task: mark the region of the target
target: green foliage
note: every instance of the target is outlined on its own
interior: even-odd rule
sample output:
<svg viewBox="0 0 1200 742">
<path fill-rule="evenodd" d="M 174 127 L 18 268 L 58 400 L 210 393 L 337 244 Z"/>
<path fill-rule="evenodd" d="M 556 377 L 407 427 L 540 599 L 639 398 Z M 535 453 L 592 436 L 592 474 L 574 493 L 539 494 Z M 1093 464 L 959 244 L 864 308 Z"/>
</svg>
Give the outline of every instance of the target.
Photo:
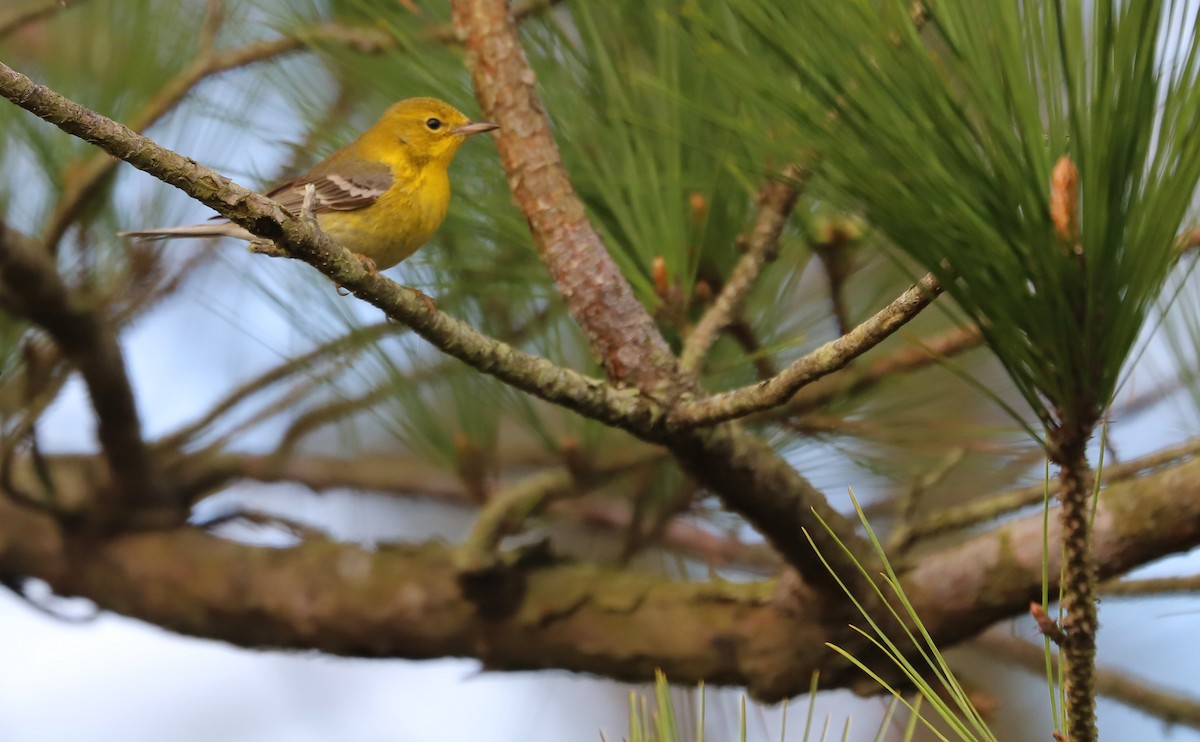
<svg viewBox="0 0 1200 742">
<path fill-rule="evenodd" d="M 655 0 L 650 14 L 639 1 L 568 4 L 522 23 L 525 45 L 573 181 L 624 272 L 646 304 L 660 310 L 661 325 L 673 337 L 700 311 L 691 295 L 700 278 L 717 287 L 739 256 L 734 244 L 753 216 L 753 195 L 767 166 L 766 149 L 757 138 L 740 136 L 698 110 L 703 101 L 732 98 L 720 78 L 692 65 L 691 36 L 673 19 L 672 3 Z M 400 268 L 402 281 L 436 296 L 440 307 L 489 334 L 566 365 L 595 372 L 596 367 L 574 322 L 566 317 L 531 244 L 523 217 L 512 205 L 492 147 L 483 139 L 462 150 L 452 172 L 455 188 L 449 218 L 430 245 Z M 431 7 L 417 16 L 400 4 L 383 0 L 346 0 L 327 7 L 301 3 L 276 12 L 272 24 L 301 35 L 331 17 L 365 33 L 391 37 L 401 53 L 363 56 L 341 43 L 319 44 L 319 53 L 344 105 L 342 119 L 323 124 L 315 113 L 328 109 L 327 92 L 283 65 L 276 68 L 274 86 L 313 128 L 309 134 L 332 147 L 369 123 L 370 116 L 392 100 L 413 95 L 439 95 L 472 112 L 473 97 L 458 49 L 430 36 L 429 29 L 450 22 L 445 7 Z M 401 388 L 415 356 L 402 353 L 366 373 L 365 384 L 395 384 L 398 392 L 379 408 L 402 440 L 450 458 L 461 415 L 437 414 L 446 410 L 479 411 L 479 382 L 491 387 L 486 396 L 500 414 L 552 448 L 565 435 L 590 441 L 612 438 L 595 425 L 526 400 L 455 366 L 449 373 L 473 381 L 474 388 L 442 380 L 419 393 Z M 795 312 L 800 270 L 783 270 L 764 276 L 755 303 L 768 352 L 799 344 L 824 311 Z M 754 368 L 741 351 L 713 357 L 722 385 L 752 382 Z M 671 309 L 651 281 L 651 264 L 661 256 L 672 283 Z M 789 231 L 780 260 L 803 267 L 806 254 L 801 241 Z M 726 109 L 731 120 L 754 123 L 757 115 L 746 106 Z M 533 323 L 534 331 L 513 332 Z"/>
<path fill-rule="evenodd" d="M 842 547 L 846 556 L 856 564 L 861 574 L 874 589 L 875 597 L 868 599 L 889 611 L 903 635 L 892 637 L 863 603 L 868 597 L 854 595 L 820 552 L 810 535 L 809 540 L 825 565 L 868 624 L 870 631 L 852 626 L 894 663 L 908 683 L 918 690 L 918 698 L 910 702 L 878 672 L 872 669 L 845 650 L 834 645 L 829 646 L 875 680 L 941 740 L 948 739 L 920 711 L 921 701 L 928 702 L 936 715 L 950 730 L 955 740 L 996 740 L 994 735 L 955 676 L 910 603 L 882 545 L 870 525 L 852 490 L 850 496 L 861 523 L 870 539 L 877 557 L 884 567 L 884 573 L 877 577 L 870 574 L 848 549 Z M 837 541 L 838 535 L 822 521 L 831 536 Z"/>
<path fill-rule="evenodd" d="M 1153 382 L 1158 386 L 1171 389 L 1177 382 L 1187 395 L 1189 405 L 1185 419 L 1188 427 L 1194 429 L 1200 417 L 1200 342 L 1200 282 L 1194 270 L 1196 264 L 1195 257 L 1185 259 L 1189 269 L 1186 274 L 1174 276 L 1172 282 L 1176 291 L 1170 295 L 1171 301 L 1161 308 L 1162 330 L 1161 336 L 1172 361 L 1170 368 L 1161 369 L 1161 375 Z M 1178 380 L 1168 376 L 1173 371 Z"/>
<path fill-rule="evenodd" d="M 1044 425 L 1091 424 L 1111 397 L 1121 368 L 1175 258 L 1175 240 L 1200 175 L 1200 140 L 1191 134 L 1200 121 L 1200 38 L 1190 33 L 1185 2 L 1127 3 L 1103 0 L 1086 13 L 1084 3 L 1060 0 L 1019 4 L 947 0 L 931 3 L 924 31 L 910 18 L 911 2 L 860 0 L 842 2 L 747 0 L 722 13 L 707 13 L 697 28 L 708 51 L 702 60 L 764 105 L 798 122 L 797 140 L 822 153 L 821 171 L 847 206 L 859 209 L 905 253 L 936 275 L 966 314 L 982 325 L 988 341 Z M 1050 211 L 1052 169 L 1062 155 L 1079 168 L 1078 235 L 1058 235 Z M 792 86 L 739 61 L 749 50 L 728 28 L 731 24 L 770 52 L 765 64 L 785 66 L 795 76 Z M 1178 54 L 1174 65 L 1162 66 L 1169 48 Z"/>
<path fill-rule="evenodd" d="M 172 23 L 162 23 L 162 14 L 154 11 L 154 0 L 133 0 L 121 3 L 86 3 L 32 33 L 0 40 L 0 57 L 59 92 L 116 119 L 127 119 L 188 61 L 195 48 L 203 7 L 194 3 L 175 9 Z M 0 156 L 6 162 L 18 146 L 30 160 L 29 174 L 47 177 L 57 196 L 66 183 L 67 166 L 86 155 L 95 156 L 96 149 L 84 141 L 64 135 L 13 106 L 0 107 Z M 37 206 L 42 209 L 55 202 L 49 198 Z M 96 80 L 121 82 L 117 84 L 97 84 Z"/>
<path fill-rule="evenodd" d="M 687 728 L 687 724 L 680 724 L 666 675 L 661 670 L 657 672 L 652 706 L 645 695 L 631 692 L 629 697 L 630 732 L 626 742 L 703 742 L 706 738 L 706 694 L 703 682 L 697 690 L 698 706 L 692 735 L 684 733 L 680 727 Z M 814 723 L 815 701 L 818 690 L 818 676 L 814 673 L 808 694 L 809 700 L 804 729 L 800 739 L 806 742 L 825 742 L 829 737 L 831 718 L 826 716 L 818 733 Z M 882 742 L 892 727 L 892 720 L 899 704 L 894 698 L 887 708 L 874 737 L 877 742 Z M 900 738 L 904 742 L 910 742 L 915 736 L 921 703 L 919 696 L 912 706 L 914 710 Z M 743 742 L 747 741 L 746 701 L 744 695 L 739 701 L 737 740 Z M 783 704 L 781 724 L 778 738 L 780 742 L 787 742 L 787 702 Z M 850 740 L 851 719 L 844 722 L 841 740 Z"/>
<path fill-rule="evenodd" d="M 660 303 L 651 278 L 651 262 L 661 255 L 671 277 L 687 298 L 698 276 L 725 276 L 737 255 L 732 246 L 750 217 L 751 197 L 765 165 L 763 145 L 695 113 L 696 102 L 724 100 L 727 115 L 751 117 L 749 108 L 732 100 L 723 84 L 709 71 L 694 66 L 690 36 L 674 21 L 670 2 L 621 2 L 571 4 L 561 24 L 530 25 L 529 46 L 548 109 L 556 118 L 558 141 L 577 188 L 595 217 L 614 256 L 647 305 Z"/>
</svg>

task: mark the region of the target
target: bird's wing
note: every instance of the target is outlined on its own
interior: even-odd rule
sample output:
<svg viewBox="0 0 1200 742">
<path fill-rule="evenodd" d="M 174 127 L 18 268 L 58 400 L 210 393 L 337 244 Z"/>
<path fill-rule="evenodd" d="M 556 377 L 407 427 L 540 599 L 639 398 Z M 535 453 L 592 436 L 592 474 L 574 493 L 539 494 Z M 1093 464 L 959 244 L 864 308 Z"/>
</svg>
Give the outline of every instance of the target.
<svg viewBox="0 0 1200 742">
<path fill-rule="evenodd" d="M 392 185 L 393 177 L 390 169 L 386 164 L 357 161 L 352 172 L 323 172 L 317 171 L 284 183 L 265 195 L 276 201 L 294 215 L 299 215 L 302 209 L 305 187 L 311 183 L 314 187 L 313 212 L 350 211 L 364 208 L 376 202 Z"/>
<path fill-rule="evenodd" d="M 363 160 L 331 157 L 319 164 L 308 174 L 284 183 L 265 195 L 279 203 L 294 216 L 299 216 L 302 210 L 306 185 L 311 183 L 314 187 L 313 212 L 350 211 L 364 208 L 373 204 L 392 186 L 393 178 L 390 168 L 386 164 L 369 162 Z M 151 240 L 184 237 L 217 237 L 224 236 L 247 240 L 255 239 L 254 235 L 242 228 L 229 223 L 219 215 L 211 218 L 208 223 L 184 227 L 120 232 L 118 236 L 128 236 Z"/>
</svg>

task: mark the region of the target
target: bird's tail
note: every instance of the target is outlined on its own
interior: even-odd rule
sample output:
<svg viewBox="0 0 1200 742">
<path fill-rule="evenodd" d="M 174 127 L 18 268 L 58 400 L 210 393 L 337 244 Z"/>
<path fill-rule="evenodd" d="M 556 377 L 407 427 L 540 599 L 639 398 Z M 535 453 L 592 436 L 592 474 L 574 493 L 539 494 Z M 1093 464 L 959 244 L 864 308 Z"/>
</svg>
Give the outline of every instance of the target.
<svg viewBox="0 0 1200 742">
<path fill-rule="evenodd" d="M 199 224 L 190 226 L 118 232 L 118 236 L 152 240 L 183 238 L 196 238 L 229 237 L 243 240 L 252 241 L 256 238 L 248 231 L 234 224 L 226 222 L 213 224 Z"/>
</svg>

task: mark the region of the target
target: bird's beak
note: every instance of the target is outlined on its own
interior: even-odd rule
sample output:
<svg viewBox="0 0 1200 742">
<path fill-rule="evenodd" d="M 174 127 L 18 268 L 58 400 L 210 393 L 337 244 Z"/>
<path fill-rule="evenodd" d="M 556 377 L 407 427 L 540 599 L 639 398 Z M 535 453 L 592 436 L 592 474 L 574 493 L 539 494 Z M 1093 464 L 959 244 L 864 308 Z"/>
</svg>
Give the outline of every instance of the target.
<svg viewBox="0 0 1200 742">
<path fill-rule="evenodd" d="M 499 129 L 499 125 L 491 122 L 470 122 L 460 126 L 453 130 L 454 134 L 465 137 L 494 130 Z"/>
</svg>

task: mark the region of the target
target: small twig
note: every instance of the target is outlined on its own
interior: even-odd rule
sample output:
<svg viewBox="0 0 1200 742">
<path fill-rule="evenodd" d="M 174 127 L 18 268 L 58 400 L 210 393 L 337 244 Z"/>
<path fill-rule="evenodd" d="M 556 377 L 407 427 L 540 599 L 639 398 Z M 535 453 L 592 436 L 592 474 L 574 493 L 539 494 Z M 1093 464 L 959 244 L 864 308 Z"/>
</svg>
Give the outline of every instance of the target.
<svg viewBox="0 0 1200 742">
<path fill-rule="evenodd" d="M 216 39 L 224 23 L 226 12 L 225 0 L 207 0 L 205 17 L 201 27 L 198 42 L 199 56 L 206 56 L 210 55 L 215 45 Z"/>
<path fill-rule="evenodd" d="M 1180 235 L 1176 244 L 1178 253 L 1185 253 L 1200 247 L 1200 226 L 1196 226 Z"/>
<path fill-rule="evenodd" d="M 913 527 L 913 538 L 926 538 L 986 522 L 1023 508 L 1043 503 L 1045 492 L 1045 484 L 1037 484 L 1008 492 L 965 505 L 951 508 L 935 513 Z M 1131 478 L 1147 471 L 1175 463 L 1200 453 L 1200 436 L 1179 445 L 1124 463 L 1105 467 L 1101 475 L 1101 481 L 1105 486 Z"/>
<path fill-rule="evenodd" d="M 299 540 L 327 539 L 329 535 L 318 528 L 272 513 L 264 512 L 256 509 L 239 507 L 232 510 L 217 514 L 209 518 L 192 521 L 192 525 L 207 530 L 212 530 L 224 525 L 241 521 L 260 526 L 280 527 L 288 531 Z"/>
<path fill-rule="evenodd" d="M 494 472 L 494 448 L 486 449 L 464 433 L 459 432 L 453 437 L 456 455 L 455 466 L 456 473 L 467 494 L 472 500 L 481 504 L 491 499 L 490 477 Z"/>
<path fill-rule="evenodd" d="M 846 267 L 840 264 L 839 257 L 833 256 L 826 253 L 818 253 L 829 283 L 831 311 L 835 321 L 838 333 L 844 335 L 852 328 L 846 298 L 846 281 L 849 271 Z"/>
<path fill-rule="evenodd" d="M 783 172 L 780 179 L 770 179 L 758 194 L 758 212 L 747 243 L 746 251 L 739 260 L 719 294 L 686 339 L 680 357 L 680 366 L 684 372 L 695 373 L 724 328 L 733 322 L 752 286 L 764 267 L 775 259 L 780 236 L 810 173 L 794 165 L 789 165 Z"/>
<path fill-rule="evenodd" d="M 847 334 L 814 350 L 768 381 L 706 398 L 677 405 L 668 416 L 670 424 L 678 428 L 695 428 L 738 418 L 784 404 L 802 387 L 820 378 L 843 368 L 854 359 L 877 345 L 913 318 L 939 295 L 942 289 L 933 274 L 928 274 L 882 310 Z"/>
<path fill-rule="evenodd" d="M 917 477 L 901 496 L 896 504 L 896 525 L 887 543 L 887 552 L 899 555 L 909 550 L 916 540 L 911 524 L 916 514 L 918 503 L 923 494 L 944 480 L 948 474 L 964 460 L 968 448 L 960 446 L 952 449 L 931 469 L 921 476 Z"/>
<path fill-rule="evenodd" d="M 3 39 L 28 24 L 35 22 L 73 6 L 81 4 L 83 0 L 44 0 L 40 3 L 31 4 L 23 8 L 6 18 L 0 19 L 0 39 Z"/>
<path fill-rule="evenodd" d="M 1057 620 L 1051 618 L 1045 607 L 1041 604 L 1037 602 L 1031 602 L 1029 611 L 1035 622 L 1040 633 L 1049 639 L 1056 645 L 1062 645 L 1065 637 L 1063 630 Z"/>
<path fill-rule="evenodd" d="M 333 373 L 329 372 L 319 375 L 308 375 L 296 381 L 287 391 L 271 402 L 256 409 L 254 413 L 219 435 L 209 446 L 218 449 L 228 448 L 233 440 L 268 421 L 292 411 L 304 400 L 312 396 L 330 382 Z"/>
<path fill-rule="evenodd" d="M 1150 596 L 1188 595 L 1200 592 L 1200 576 L 1194 576 L 1136 579 L 1128 579 L 1108 581 L 1100 584 L 1098 592 L 1106 597 L 1123 598 L 1134 598 Z"/>
<path fill-rule="evenodd" d="M 642 457 L 605 468 L 592 467 L 582 478 L 568 466 L 537 473 L 507 487 L 484 505 L 470 533 L 458 551 L 457 563 L 461 571 L 470 573 L 488 570 L 496 564 L 499 546 L 505 537 L 520 532 L 528 519 L 544 511 L 551 503 L 564 498 L 581 494 L 588 489 L 596 488 L 646 463 L 660 460 L 661 452 L 651 450 L 644 453 Z"/>
<path fill-rule="evenodd" d="M 871 363 L 859 372 L 848 372 L 829 377 L 800 391 L 778 412 L 785 415 L 799 415 L 819 409 L 832 401 L 862 393 L 895 376 L 925 369 L 935 365 L 943 359 L 955 356 L 983 345 L 982 337 L 973 325 L 947 331 L 938 335 L 916 341 L 913 347 L 898 350 Z"/>
<path fill-rule="evenodd" d="M 850 251 L 862 235 L 862 228 L 856 220 L 848 218 L 825 218 L 813 226 L 814 234 L 810 241 L 811 247 L 824 268 L 829 286 L 831 307 L 839 334 L 843 335 L 850 331 L 851 327 L 846 298 L 846 285 L 855 265 Z"/>
<path fill-rule="evenodd" d="M 778 374 L 778 370 L 773 361 L 763 348 L 752 326 L 743 318 L 738 318 L 728 324 L 725 330 L 738 344 L 751 361 L 755 368 L 760 380 L 765 381 Z"/>
<path fill-rule="evenodd" d="M 200 418 L 158 441 L 157 445 L 169 448 L 180 448 L 196 438 L 236 406 L 272 386 L 297 374 L 306 372 L 315 364 L 337 354 L 339 363 L 343 363 L 375 342 L 394 333 L 408 332 L 408 327 L 390 322 L 380 322 L 353 330 L 268 370 L 229 393 Z"/>
<path fill-rule="evenodd" d="M 376 386 L 364 393 L 353 397 L 335 399 L 307 410 L 300 414 L 291 422 L 281 438 L 274 456 L 281 458 L 288 458 L 302 439 L 316 430 L 345 418 L 362 410 L 373 407 L 394 395 L 395 391 L 391 385 L 385 384 Z"/>
<path fill-rule="evenodd" d="M 566 469 L 535 474 L 497 494 L 483 507 L 470 533 L 458 551 L 457 565 L 462 572 L 471 573 L 485 571 L 493 567 L 498 559 L 497 551 L 504 537 L 518 533 L 529 519 L 544 510 L 554 500 L 569 496 L 579 491 L 574 478 Z"/>
</svg>

